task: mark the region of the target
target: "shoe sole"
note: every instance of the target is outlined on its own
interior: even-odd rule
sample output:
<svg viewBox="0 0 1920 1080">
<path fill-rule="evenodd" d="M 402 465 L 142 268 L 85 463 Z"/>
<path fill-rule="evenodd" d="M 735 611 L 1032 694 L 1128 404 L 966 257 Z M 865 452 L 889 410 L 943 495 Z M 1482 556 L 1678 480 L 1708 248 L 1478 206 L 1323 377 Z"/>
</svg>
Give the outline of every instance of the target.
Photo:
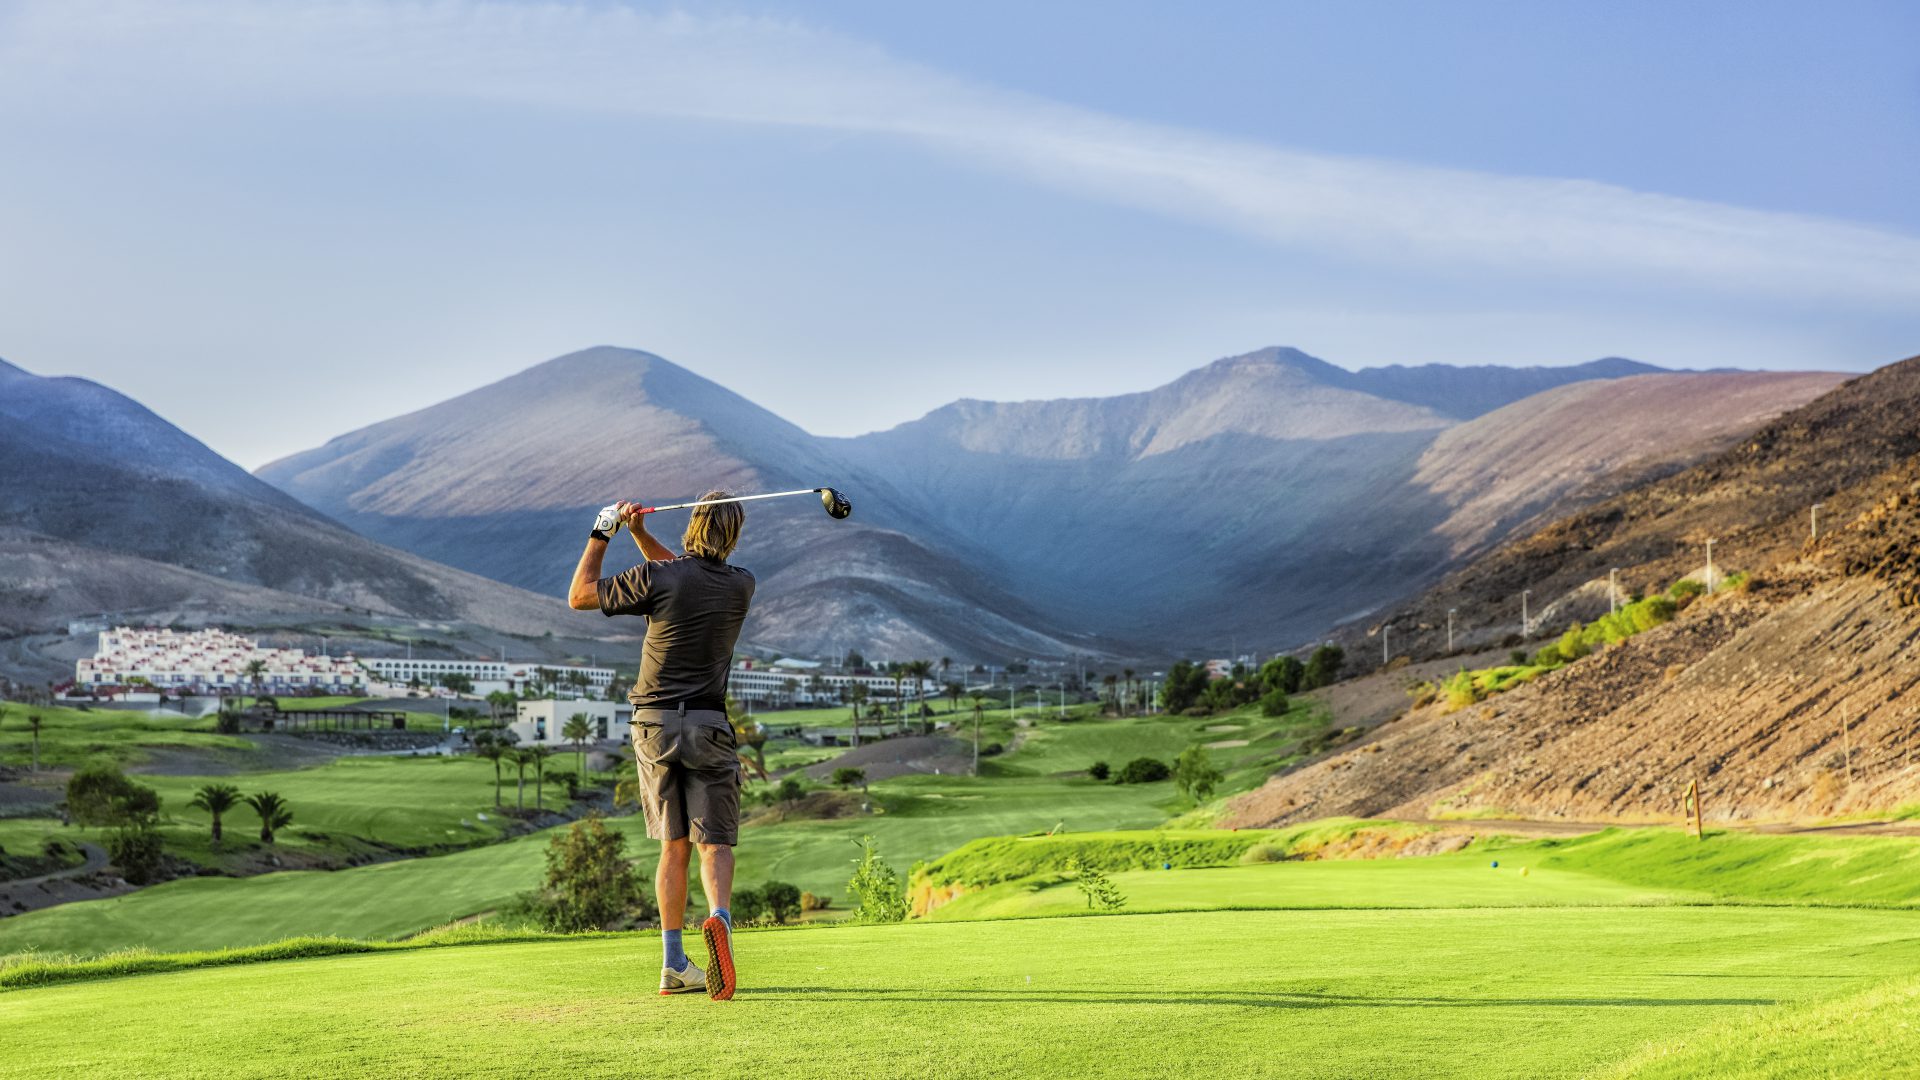
<svg viewBox="0 0 1920 1080">
<path fill-rule="evenodd" d="M 730 1000 L 736 987 L 735 971 L 730 946 L 730 933 L 725 921 L 716 916 L 711 916 L 703 923 L 702 931 L 709 954 L 708 993 L 711 999 L 718 1001 Z"/>
</svg>

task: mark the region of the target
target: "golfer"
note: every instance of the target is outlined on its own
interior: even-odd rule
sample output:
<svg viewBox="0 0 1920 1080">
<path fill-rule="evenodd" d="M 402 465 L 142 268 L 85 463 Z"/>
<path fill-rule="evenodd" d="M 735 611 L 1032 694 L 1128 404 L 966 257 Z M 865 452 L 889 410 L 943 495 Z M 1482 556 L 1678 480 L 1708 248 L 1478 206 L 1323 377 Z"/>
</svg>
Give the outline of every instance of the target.
<svg viewBox="0 0 1920 1080">
<path fill-rule="evenodd" d="M 727 562 L 738 543 L 745 515 L 739 502 L 695 507 L 683 538 L 684 555 L 677 556 L 648 533 L 638 503 L 619 502 L 600 512 L 574 576 L 568 599 L 573 609 L 649 618 L 638 678 L 629 695 L 634 711 L 631 729 L 648 837 L 662 843 L 655 883 L 663 931 L 662 995 L 704 990 L 715 1000 L 730 1000 L 737 986 L 730 944 L 730 906 L 741 777 L 734 732 L 726 713 L 726 687 L 734 649 L 756 585 L 752 574 Z M 688 860 L 693 845 L 699 847 L 702 881 L 712 911 L 702 926 L 711 970 L 704 972 L 685 955 L 682 936 L 688 889 Z M 647 560 L 613 577 L 600 576 L 609 537 L 624 523 Z M 701 501 L 728 498 L 724 491 L 711 491 Z"/>
</svg>

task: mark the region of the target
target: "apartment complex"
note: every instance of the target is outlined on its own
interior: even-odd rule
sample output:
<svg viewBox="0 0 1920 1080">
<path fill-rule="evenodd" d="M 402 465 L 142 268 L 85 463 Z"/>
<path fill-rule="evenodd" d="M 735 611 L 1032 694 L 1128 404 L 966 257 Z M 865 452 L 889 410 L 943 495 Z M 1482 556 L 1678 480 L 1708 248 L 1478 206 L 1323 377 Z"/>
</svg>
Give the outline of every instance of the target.
<svg viewBox="0 0 1920 1080">
<path fill-rule="evenodd" d="M 168 629 L 117 627 L 99 632 L 96 654 L 76 661 L 76 687 L 127 686 L 142 681 L 160 690 L 187 693 L 213 693 L 260 690 L 266 693 L 317 691 L 348 694 L 364 688 L 371 679 L 351 654 L 340 657 L 316 656 L 302 650 L 260 647 L 255 641 L 216 628 L 181 633 Z M 248 671 L 256 662 L 262 666 L 257 677 Z"/>
<path fill-rule="evenodd" d="M 422 686 L 439 686 L 448 675 L 461 675 L 472 681 L 475 693 L 482 695 L 496 691 L 519 693 L 536 683 L 551 686 L 562 696 L 584 692 L 587 696 L 604 697 L 615 678 L 612 668 L 468 659 L 417 659 L 406 658 L 367 658 L 362 663 L 382 681 L 402 687 L 418 682 Z M 577 673 L 585 678 L 584 690 L 572 677 Z"/>
</svg>

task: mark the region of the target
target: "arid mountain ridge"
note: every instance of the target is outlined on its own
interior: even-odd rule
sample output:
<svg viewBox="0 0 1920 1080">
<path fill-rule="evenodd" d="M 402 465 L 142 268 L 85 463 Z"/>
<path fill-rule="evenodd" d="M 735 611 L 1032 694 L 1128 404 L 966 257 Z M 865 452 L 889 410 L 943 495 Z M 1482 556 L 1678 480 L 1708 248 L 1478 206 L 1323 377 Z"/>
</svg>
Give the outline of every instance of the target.
<svg viewBox="0 0 1920 1080">
<path fill-rule="evenodd" d="M 1534 515 L 1605 490 L 1608 477 L 1644 478 L 1700 460 L 1771 416 L 1818 395 L 1841 377 L 1822 373 L 1669 373 L 1614 359 L 1574 368 L 1389 368 L 1350 373 L 1291 349 L 1268 349 L 1215 362 L 1152 391 L 1109 398 L 1017 403 L 959 402 L 889 431 L 848 439 L 814 437 L 722 387 L 649 353 L 603 347 L 570 354 L 426 409 L 373 425 L 264 467 L 257 475 L 368 537 L 536 591 L 558 588 L 577 554 L 580 523 L 610 498 L 667 499 L 721 486 L 740 491 L 834 484 L 854 498 L 855 518 L 836 524 L 808 505 L 756 505 L 739 560 L 761 579 L 748 641 L 770 650 L 821 656 L 856 647 L 870 655 L 943 655 L 988 661 L 1085 653 L 1145 657 L 1208 649 L 1285 647 L 1419 588 Z M 1630 440 L 1605 435 L 1635 415 L 1663 412 L 1675 422 L 1647 424 Z M 1550 469 L 1521 459 L 1553 453 Z"/>
<path fill-rule="evenodd" d="M 1512 618 L 1474 618 L 1455 643 L 1463 654 L 1511 641 L 1519 630 L 1515 590 L 1531 588 L 1540 620 L 1529 647 L 1606 608 L 1606 573 L 1617 566 L 1625 589 L 1650 592 L 1684 576 L 1705 577 L 1704 541 L 1714 538 L 1716 577 L 1742 571 L 1749 583 L 1694 602 L 1674 621 L 1590 655 L 1513 691 L 1456 710 L 1443 700 L 1411 710 L 1334 754 L 1279 776 L 1231 805 L 1224 824 L 1251 825 L 1308 820 L 1334 814 L 1638 822 L 1679 820 L 1686 786 L 1700 782 L 1707 822 L 1817 821 L 1842 815 L 1888 815 L 1920 801 L 1913 737 L 1920 722 L 1920 356 L 1865 375 L 1763 425 L 1729 448 L 1690 468 L 1581 508 L 1495 548 L 1415 599 L 1392 607 L 1387 621 L 1414 660 L 1444 655 L 1444 611 L 1514 610 Z M 1351 641 L 1378 630 L 1379 622 L 1347 632 Z M 1820 535 L 1813 536 L 1815 503 L 1820 505 Z"/>
</svg>

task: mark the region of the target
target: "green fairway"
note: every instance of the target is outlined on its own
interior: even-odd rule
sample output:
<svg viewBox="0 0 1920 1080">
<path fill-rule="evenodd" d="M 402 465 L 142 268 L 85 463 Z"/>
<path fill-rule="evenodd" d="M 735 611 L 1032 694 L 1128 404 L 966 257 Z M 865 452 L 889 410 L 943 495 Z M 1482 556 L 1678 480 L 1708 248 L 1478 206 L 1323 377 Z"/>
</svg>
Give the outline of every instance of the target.
<svg viewBox="0 0 1920 1080">
<path fill-rule="evenodd" d="M 246 738 L 213 734 L 214 717 L 188 718 L 161 713 L 7 704 L 4 720 L 0 720 L 0 765 L 25 768 L 32 761 L 32 739 L 27 727 L 28 716 L 40 716 L 39 759 L 42 768 L 74 768 L 99 759 L 132 765 L 148 759 L 142 748 L 179 748 L 248 755 L 258 751 Z"/>
<path fill-rule="evenodd" d="M 1476 853 L 1401 860 L 1282 863 L 1197 869 L 1123 871 L 1110 875 L 1132 912 L 1226 909 L 1347 907 L 1388 908 L 1655 904 L 1704 901 L 1707 894 L 1677 889 L 1636 886 L 1581 872 L 1531 869 L 1523 876 L 1516 865 L 1494 870 L 1486 856 Z M 1017 881 L 962 895 L 934 911 L 931 918 L 941 920 L 1080 914 L 1087 911 L 1087 901 L 1066 874 L 1053 874 Z"/>
<path fill-rule="evenodd" d="M 1037 1076 L 1553 1077 L 1586 1075 L 1662 1045 L 1907 979 L 1920 960 L 1914 913 L 1825 909 L 1646 908 L 1231 912 L 743 932 L 736 949 L 744 986 L 732 1003 L 656 996 L 657 942 L 652 935 L 438 948 L 190 970 L 0 992 L 5 1075 L 626 1075 L 668 1061 L 675 1075 L 812 1077 Z M 1889 1075 L 1907 1063 L 1855 1046 L 1847 1060 L 1864 1074 Z"/>
<path fill-rule="evenodd" d="M 68 904 L 0 920 L 0 956 L 29 949 L 89 955 L 133 946 L 168 951 L 254 944 L 301 934 L 388 939 L 496 907 L 539 882 L 548 832 L 474 850 L 338 871 L 284 872 L 243 879 L 197 878 L 171 882 L 122 897 Z M 1064 821 L 1069 828 L 1141 827 L 1164 819 L 1170 785 L 1101 785 L 1086 781 L 1004 780 L 916 776 L 873 785 L 884 813 L 834 821 L 802 821 L 746 830 L 739 854 L 738 882 L 747 886 L 775 878 L 842 901 L 857 838 L 875 835 L 882 852 L 903 874 L 914 861 L 932 858 L 973 837 L 1049 829 Z M 637 816 L 609 822 L 630 837 L 629 854 L 650 872 L 658 846 L 645 838 Z M 463 778 L 481 762 L 442 762 L 448 781 L 487 795 L 489 786 Z M 372 768 L 432 768 L 430 759 L 360 760 Z M 242 811 L 231 819 L 240 827 L 251 819 Z M 340 804 L 343 820 L 355 814 L 349 803 Z M 339 766 L 307 771 L 320 775 Z"/>
</svg>

